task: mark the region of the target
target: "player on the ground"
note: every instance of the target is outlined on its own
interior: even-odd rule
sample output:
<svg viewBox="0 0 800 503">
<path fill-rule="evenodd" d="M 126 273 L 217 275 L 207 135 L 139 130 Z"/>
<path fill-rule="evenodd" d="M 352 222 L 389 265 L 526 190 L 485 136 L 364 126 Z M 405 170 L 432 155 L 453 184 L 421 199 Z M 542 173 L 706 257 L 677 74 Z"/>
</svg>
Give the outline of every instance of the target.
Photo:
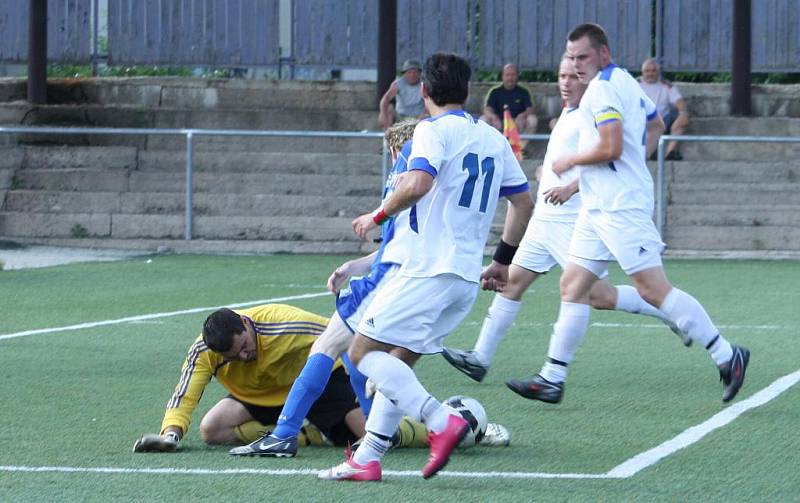
<svg viewBox="0 0 800 503">
<path fill-rule="evenodd" d="M 159 434 L 145 435 L 134 444 L 134 452 L 160 451 L 165 452 L 177 450 L 179 440 L 187 433 L 193 412 L 211 378 L 215 377 L 229 393 L 205 414 L 199 425 L 200 437 L 208 444 L 238 444 L 250 442 L 262 435 L 264 430 L 276 422 L 292 384 L 298 376 L 313 343 L 326 327 L 328 319 L 292 306 L 277 304 L 267 304 L 237 311 L 224 308 L 214 312 L 205 321 L 202 332 L 190 347 L 181 371 L 179 381 L 168 403 Z M 363 437 L 365 419 L 340 361 L 328 368 L 329 380 L 323 387 L 320 398 L 301 419 L 307 418 L 316 428 L 305 426 L 303 443 L 329 445 L 325 438 L 339 446 Z"/>
<path fill-rule="evenodd" d="M 415 131 L 408 169 L 403 181 L 377 212 L 358 217 L 352 224 L 360 238 L 388 218 L 408 209 L 407 255 L 398 273 L 390 279 L 364 313 L 348 354 L 354 365 L 374 382 L 377 390 L 362 443 L 345 462 L 319 474 L 322 479 L 372 481 L 381 479 L 381 458 L 390 446 L 390 439 L 404 414 L 423 421 L 429 430 L 430 458 L 421 471 L 424 478 L 432 477 L 446 464 L 452 452 L 467 432 L 467 422 L 428 393 L 417 379 L 411 367 L 421 355 L 441 352 L 441 339 L 454 329 L 469 311 L 477 294 L 484 247 L 499 196 L 506 196 L 511 201 L 503 234 L 500 256 L 519 243 L 532 211 L 532 203 L 526 179 L 506 139 L 489 125 L 473 118 L 463 110 L 471 72 L 466 60 L 452 54 L 436 53 L 425 62 L 423 73 L 423 97 L 431 117 L 420 122 Z"/>
<path fill-rule="evenodd" d="M 297 451 L 297 439 L 308 411 L 320 396 L 328 381 L 335 361 L 341 354 L 346 360 L 346 353 L 362 315 L 368 305 L 390 278 L 395 275 L 403 260 L 405 249 L 402 245 L 403 235 L 409 231 L 407 211 L 384 223 L 383 238 L 379 250 L 361 258 L 346 262 L 334 270 L 327 283 L 327 288 L 337 295 L 336 308 L 325 331 L 314 341 L 306 363 L 289 392 L 286 402 L 273 431 L 247 445 L 230 450 L 231 455 L 282 457 L 294 457 Z M 396 123 L 388 128 L 384 136 L 395 163 L 387 179 L 383 197 L 385 199 L 391 194 L 407 168 L 407 159 L 411 149 L 411 137 L 418 120 L 413 119 Z M 426 430 L 419 422 L 407 420 L 402 422 L 393 440 L 394 446 L 426 446 Z M 364 394 L 366 378 L 352 366 L 348 370 L 365 416 L 369 415 L 373 399 Z M 494 424 L 480 442 L 484 445 L 504 445 L 508 443 L 508 431 Z M 345 291 L 340 289 L 350 277 L 354 277 Z"/>
<path fill-rule="evenodd" d="M 478 382 L 484 378 L 499 344 L 516 318 L 521 306 L 522 295 L 539 276 L 548 272 L 557 264 L 563 269 L 566 265 L 569 243 L 581 204 L 577 171 L 567 172 L 560 178 L 552 172 L 551 165 L 553 160 L 565 154 L 578 152 L 578 106 L 587 85 L 579 81 L 572 62 L 565 55 L 560 62 L 558 77 L 559 89 L 564 105 L 562 112 L 550 137 L 541 172 L 534 215 L 510 267 L 508 281 L 494 299 L 484 320 L 479 337 L 473 350 L 469 351 L 447 348 L 443 352 L 444 358 L 456 368 Z M 652 316 L 668 324 L 677 334 L 682 335 L 663 313 L 643 300 L 631 285 L 612 286 L 604 275 L 592 288 L 590 294 L 591 306 L 597 309 L 610 309 Z M 551 345 L 548 354 L 548 361 L 564 361 L 560 345 Z M 691 343 L 687 336 L 684 343 Z"/>
<path fill-rule="evenodd" d="M 655 306 L 694 341 L 706 348 L 717 365 L 724 387 L 722 399 L 726 402 L 734 398 L 744 381 L 749 354 L 747 349 L 729 343 L 719 332 L 700 303 L 693 297 L 670 284 L 664 272 L 661 256 L 664 246 L 653 222 L 654 196 L 652 177 L 645 163 L 645 150 L 657 141 L 659 135 L 646 132 L 663 131 L 663 121 L 659 118 L 654 105 L 635 80 L 624 70 L 613 64 L 605 32 L 597 24 L 582 24 L 572 30 L 568 36 L 566 52 L 580 80 L 589 84 L 578 109 L 580 128 L 578 152 L 553 160 L 552 169 L 558 176 L 579 165 L 580 188 L 583 204 L 576 222 L 570 247 L 568 264 L 561 278 L 561 307 L 551 338 L 551 348 L 558 347 L 563 357 L 557 361 L 548 360 L 538 375 L 525 379 L 507 381 L 508 386 L 523 397 L 554 402 L 563 391 L 567 368 L 588 327 L 590 312 L 590 291 L 595 282 L 606 274 L 608 261 L 616 259 L 643 299 Z"/>
</svg>

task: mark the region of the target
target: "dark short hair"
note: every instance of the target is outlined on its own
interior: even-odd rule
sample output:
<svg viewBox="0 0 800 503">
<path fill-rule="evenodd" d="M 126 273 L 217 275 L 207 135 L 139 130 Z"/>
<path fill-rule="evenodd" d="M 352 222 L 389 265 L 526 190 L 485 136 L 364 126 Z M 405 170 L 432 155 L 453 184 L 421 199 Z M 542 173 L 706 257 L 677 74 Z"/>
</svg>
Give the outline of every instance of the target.
<svg viewBox="0 0 800 503">
<path fill-rule="evenodd" d="M 593 48 L 597 49 L 602 46 L 609 47 L 608 39 L 604 30 L 600 25 L 592 23 L 584 23 L 573 28 L 568 35 L 567 40 L 571 42 L 574 42 L 586 36 L 588 37 Z"/>
<path fill-rule="evenodd" d="M 432 101 L 438 106 L 444 106 L 450 104 L 463 104 L 467 99 L 469 92 L 469 82 L 471 75 L 471 68 L 465 59 L 454 54 L 440 52 L 432 55 L 426 60 L 423 70 L 422 81 Z"/>
<path fill-rule="evenodd" d="M 230 350 L 233 344 L 234 335 L 242 333 L 245 329 L 244 324 L 239 314 L 227 308 L 222 308 L 209 315 L 205 321 L 202 332 L 202 338 L 208 348 L 213 351 L 218 353 L 222 353 Z"/>
</svg>

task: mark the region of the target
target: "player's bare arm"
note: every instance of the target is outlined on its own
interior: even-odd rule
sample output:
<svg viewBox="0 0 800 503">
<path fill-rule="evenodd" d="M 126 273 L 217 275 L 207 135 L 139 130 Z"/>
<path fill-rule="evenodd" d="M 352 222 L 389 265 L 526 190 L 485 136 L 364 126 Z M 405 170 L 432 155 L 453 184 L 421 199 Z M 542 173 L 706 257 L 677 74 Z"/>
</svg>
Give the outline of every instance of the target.
<svg viewBox="0 0 800 503">
<path fill-rule="evenodd" d="M 528 191 L 507 196 L 510 203 L 506 216 L 503 233 L 501 238 L 503 242 L 514 248 L 518 247 L 524 235 L 533 212 L 534 203 Z M 508 280 L 508 272 L 509 264 L 497 260 L 497 255 L 491 264 L 485 268 L 481 275 L 481 285 L 482 289 L 502 292 Z"/>
<path fill-rule="evenodd" d="M 358 276 L 367 274 L 377 253 L 377 249 L 376 251 L 368 255 L 344 263 L 335 269 L 327 281 L 327 287 L 333 294 L 338 294 L 343 284 L 352 276 Z"/>
<path fill-rule="evenodd" d="M 552 165 L 552 169 L 554 173 L 559 174 L 563 173 L 577 165 L 585 166 L 598 165 L 604 165 L 609 162 L 619 159 L 622 153 L 623 143 L 623 134 L 622 121 L 616 120 L 598 126 L 598 130 L 600 138 L 597 144 L 592 148 L 584 152 L 563 157 L 555 160 Z"/>
<path fill-rule="evenodd" d="M 378 221 L 392 216 L 416 204 L 433 186 L 434 179 L 432 175 L 422 170 L 412 170 L 405 175 L 402 183 L 396 189 L 383 206 L 374 212 L 362 215 L 355 219 L 352 224 L 355 233 L 360 237 L 366 240 L 367 233 L 379 226 Z"/>
<path fill-rule="evenodd" d="M 570 184 L 558 187 L 553 187 L 543 192 L 543 196 L 545 197 L 545 202 L 556 205 L 562 205 L 568 201 L 573 195 L 579 191 L 579 179 L 577 178 L 570 183 Z"/>
</svg>

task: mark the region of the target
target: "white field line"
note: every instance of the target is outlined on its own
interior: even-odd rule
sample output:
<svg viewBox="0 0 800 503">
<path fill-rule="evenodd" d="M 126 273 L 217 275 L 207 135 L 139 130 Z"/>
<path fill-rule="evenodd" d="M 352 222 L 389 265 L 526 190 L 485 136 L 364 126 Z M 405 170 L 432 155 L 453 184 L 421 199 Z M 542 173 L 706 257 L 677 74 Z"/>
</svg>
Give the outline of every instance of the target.
<svg viewBox="0 0 800 503">
<path fill-rule="evenodd" d="M 599 474 L 581 473 L 507 472 L 473 472 L 441 471 L 438 476 L 457 478 L 509 479 L 624 479 L 632 477 L 640 471 L 655 464 L 664 458 L 699 441 L 707 434 L 730 423 L 746 411 L 756 408 L 769 402 L 800 381 L 800 369 L 778 379 L 752 396 L 721 411 L 704 422 L 689 428 L 675 437 L 654 448 L 634 456 L 607 472 Z M 135 468 L 111 467 L 28 466 L 0 465 L 0 472 L 53 473 L 151 474 L 166 475 L 264 475 L 287 476 L 311 476 L 318 473 L 319 469 L 214 469 L 192 468 Z M 420 477 L 419 471 L 389 471 L 382 472 L 391 477 Z"/>
<path fill-rule="evenodd" d="M 33 335 L 68 331 L 84 329 L 102 326 L 144 321 L 155 319 L 209 311 L 224 307 L 235 308 L 246 307 L 261 304 L 303 299 L 318 297 L 326 295 L 331 295 L 329 291 L 258 300 L 222 306 L 204 307 L 193 308 L 177 311 L 146 314 L 115 319 L 90 322 L 67 326 L 38 329 L 0 335 L 0 340 L 9 339 Z"/>
<path fill-rule="evenodd" d="M 30 466 L 0 466 L 0 472 L 56 473 L 92 473 L 115 474 L 148 474 L 171 475 L 264 475 L 287 476 L 309 476 L 316 475 L 321 469 L 214 469 L 192 468 L 124 468 L 104 467 Z M 528 479 L 540 478 L 559 479 L 597 479 L 610 478 L 605 474 L 557 473 L 516 472 L 465 472 L 443 471 L 438 473 L 438 477 L 471 478 Z M 417 471 L 400 471 L 388 470 L 383 471 L 383 475 L 393 477 L 421 477 L 421 473 Z"/>
<path fill-rule="evenodd" d="M 612 478 L 628 478 L 642 470 L 657 463 L 662 459 L 698 441 L 711 432 L 728 424 L 745 412 L 765 404 L 775 398 L 795 384 L 800 380 L 800 369 L 778 379 L 768 386 L 746 399 L 736 403 L 721 411 L 702 423 L 689 428 L 673 438 L 652 449 L 641 453 L 631 458 L 610 470 L 606 475 Z"/>
<path fill-rule="evenodd" d="M 651 329 L 664 329 L 667 327 L 662 323 L 628 323 L 606 322 L 593 322 L 589 324 L 591 328 L 618 328 Z M 786 330 L 792 327 L 776 325 L 717 325 L 717 328 L 724 330 L 751 330 L 755 331 L 762 330 L 767 331 Z M 512 326 L 519 327 L 553 327 L 553 322 L 524 322 L 520 323 L 516 323 Z M 479 321 L 469 321 L 462 324 L 466 326 L 477 326 L 482 325 L 483 320 Z"/>
</svg>

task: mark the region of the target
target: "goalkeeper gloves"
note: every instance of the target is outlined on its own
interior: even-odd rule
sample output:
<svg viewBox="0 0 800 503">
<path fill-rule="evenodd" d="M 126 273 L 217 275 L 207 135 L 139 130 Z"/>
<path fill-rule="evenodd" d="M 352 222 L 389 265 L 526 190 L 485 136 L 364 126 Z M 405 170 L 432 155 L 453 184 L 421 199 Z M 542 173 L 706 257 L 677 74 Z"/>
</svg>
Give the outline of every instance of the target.
<svg viewBox="0 0 800 503">
<path fill-rule="evenodd" d="M 178 444 L 180 438 L 176 432 L 168 431 L 162 435 L 156 434 L 148 434 L 143 436 L 134 443 L 133 452 L 173 452 L 177 450 Z"/>
</svg>

